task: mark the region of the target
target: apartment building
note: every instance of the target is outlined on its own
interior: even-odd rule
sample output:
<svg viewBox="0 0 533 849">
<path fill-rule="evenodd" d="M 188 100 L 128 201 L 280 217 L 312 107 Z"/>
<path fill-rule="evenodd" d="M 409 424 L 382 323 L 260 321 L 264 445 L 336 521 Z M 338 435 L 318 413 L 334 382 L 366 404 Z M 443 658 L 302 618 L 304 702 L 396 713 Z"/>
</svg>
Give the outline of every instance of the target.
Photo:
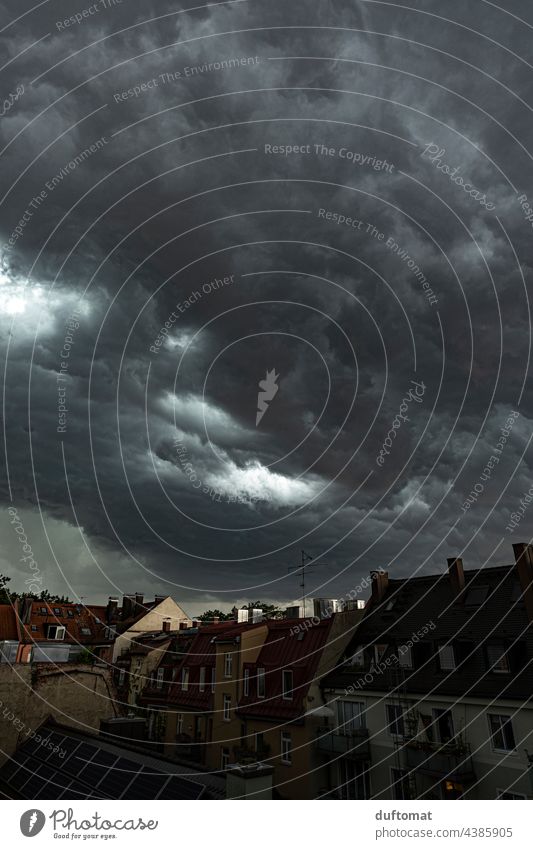
<svg viewBox="0 0 533 849">
<path fill-rule="evenodd" d="M 323 694 L 332 712 L 323 729 L 321 744 L 329 769 L 327 795 L 338 798 L 430 799 L 520 799 L 533 798 L 530 755 L 533 749 L 533 548 L 523 543 L 514 545 L 515 564 L 464 571 L 461 558 L 448 559 L 448 570 L 442 574 L 392 580 L 386 572 L 373 574 L 372 595 L 362 622 L 340 665 L 322 681 Z"/>
</svg>

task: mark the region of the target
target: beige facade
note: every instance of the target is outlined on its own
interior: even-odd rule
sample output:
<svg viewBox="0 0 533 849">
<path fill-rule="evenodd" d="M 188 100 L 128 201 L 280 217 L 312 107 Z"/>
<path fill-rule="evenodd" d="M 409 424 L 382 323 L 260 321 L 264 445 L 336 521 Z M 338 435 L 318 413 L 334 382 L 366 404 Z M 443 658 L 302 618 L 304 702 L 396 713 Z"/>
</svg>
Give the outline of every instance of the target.
<svg viewBox="0 0 533 849">
<path fill-rule="evenodd" d="M 192 626 L 192 621 L 183 610 L 171 597 L 167 597 L 156 605 L 137 620 L 125 631 L 117 636 L 115 642 L 113 650 L 113 663 L 124 652 L 131 648 L 137 637 L 144 633 L 163 631 L 163 622 L 168 631 L 177 631 L 181 628 Z"/>
</svg>

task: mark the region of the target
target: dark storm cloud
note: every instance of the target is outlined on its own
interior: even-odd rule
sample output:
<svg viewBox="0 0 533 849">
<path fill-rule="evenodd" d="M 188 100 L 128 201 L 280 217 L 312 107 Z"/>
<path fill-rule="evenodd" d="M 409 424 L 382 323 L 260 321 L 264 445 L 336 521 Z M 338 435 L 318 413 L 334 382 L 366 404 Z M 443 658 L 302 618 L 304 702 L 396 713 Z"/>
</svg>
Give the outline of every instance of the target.
<svg viewBox="0 0 533 849">
<path fill-rule="evenodd" d="M 475 564 L 509 557 L 506 525 L 529 477 L 530 394 L 521 392 L 528 365 L 531 230 L 516 196 L 533 195 L 530 149 L 530 34 L 525 3 L 515 3 L 504 12 L 481 2 L 454 11 L 456 22 L 439 20 L 441 5 L 427 2 L 416 11 L 379 3 L 230 3 L 183 13 L 165 2 L 139 8 L 125 1 L 64 23 L 91 4 L 43 6 L 1 33 L 3 91 L 26 90 L 2 118 L 2 242 L 7 312 L 2 317 L 2 339 L 9 352 L 6 374 L 6 439 L 11 493 L 16 503 L 54 521 L 56 546 L 64 553 L 78 523 L 104 563 L 103 571 L 126 591 L 145 585 L 169 588 L 184 600 L 229 603 L 248 594 L 286 600 L 298 592 L 287 572 L 302 545 L 325 561 L 312 578 L 320 593 L 341 593 L 371 568 L 389 564 L 399 574 L 434 567 L 460 549 Z M 461 508 L 495 448 L 511 410 L 521 412 L 490 479 L 468 511 Z M 375 462 L 414 379 L 426 385 L 422 401 L 412 402 L 381 467 Z M 272 367 L 279 373 L 279 389 L 259 427 L 255 426 L 258 383 Z M 490 211 L 451 178 L 456 174 L 486 198 Z M 64 432 L 58 432 L 58 388 L 66 392 Z M 113 590 L 95 567 L 94 596 Z M 301 153 L 275 153 L 267 146 L 300 146 Z M 17 15 L 15 4 L 4 4 L 4 24 Z M 85 589 L 88 579 L 72 564 L 75 582 Z M 532 517 L 525 516 L 519 534 L 529 538 Z M 8 241 L 18 224 L 21 231 L 11 248 Z M 21 300 L 35 298 L 13 317 Z M 78 548 L 72 561 L 86 563 Z"/>
</svg>

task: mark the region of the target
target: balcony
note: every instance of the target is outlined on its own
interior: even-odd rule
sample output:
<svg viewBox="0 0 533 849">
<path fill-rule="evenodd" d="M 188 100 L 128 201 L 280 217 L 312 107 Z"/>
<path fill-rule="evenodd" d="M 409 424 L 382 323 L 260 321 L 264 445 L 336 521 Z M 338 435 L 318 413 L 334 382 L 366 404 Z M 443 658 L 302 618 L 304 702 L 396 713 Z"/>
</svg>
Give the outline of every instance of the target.
<svg viewBox="0 0 533 849">
<path fill-rule="evenodd" d="M 315 744 L 319 752 L 331 756 L 336 755 L 340 755 L 357 760 L 368 760 L 370 757 L 370 750 L 368 736 L 368 728 L 363 728 L 355 729 L 341 734 L 326 727 L 318 729 Z"/>
<path fill-rule="evenodd" d="M 430 777 L 465 784 L 475 780 L 475 775 L 469 748 L 463 744 L 437 744 L 414 742 L 409 742 L 405 747 L 406 758 L 408 767 Z"/>
</svg>

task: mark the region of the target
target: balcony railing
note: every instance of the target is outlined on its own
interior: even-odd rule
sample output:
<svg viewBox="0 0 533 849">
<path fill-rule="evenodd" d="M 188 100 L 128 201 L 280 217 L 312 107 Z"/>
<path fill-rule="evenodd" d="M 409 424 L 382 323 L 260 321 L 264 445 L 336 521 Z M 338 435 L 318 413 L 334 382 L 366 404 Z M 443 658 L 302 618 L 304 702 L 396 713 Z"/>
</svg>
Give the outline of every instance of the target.
<svg viewBox="0 0 533 849">
<path fill-rule="evenodd" d="M 318 750 L 322 753 L 329 755 L 342 755 L 354 759 L 368 760 L 370 756 L 370 751 L 367 728 L 354 729 L 341 734 L 326 727 L 318 729 L 315 743 Z"/>
<path fill-rule="evenodd" d="M 467 783 L 475 780 L 475 774 L 469 748 L 463 744 L 436 744 L 415 742 L 411 741 L 405 747 L 408 767 L 430 777 L 462 783 Z"/>
</svg>

